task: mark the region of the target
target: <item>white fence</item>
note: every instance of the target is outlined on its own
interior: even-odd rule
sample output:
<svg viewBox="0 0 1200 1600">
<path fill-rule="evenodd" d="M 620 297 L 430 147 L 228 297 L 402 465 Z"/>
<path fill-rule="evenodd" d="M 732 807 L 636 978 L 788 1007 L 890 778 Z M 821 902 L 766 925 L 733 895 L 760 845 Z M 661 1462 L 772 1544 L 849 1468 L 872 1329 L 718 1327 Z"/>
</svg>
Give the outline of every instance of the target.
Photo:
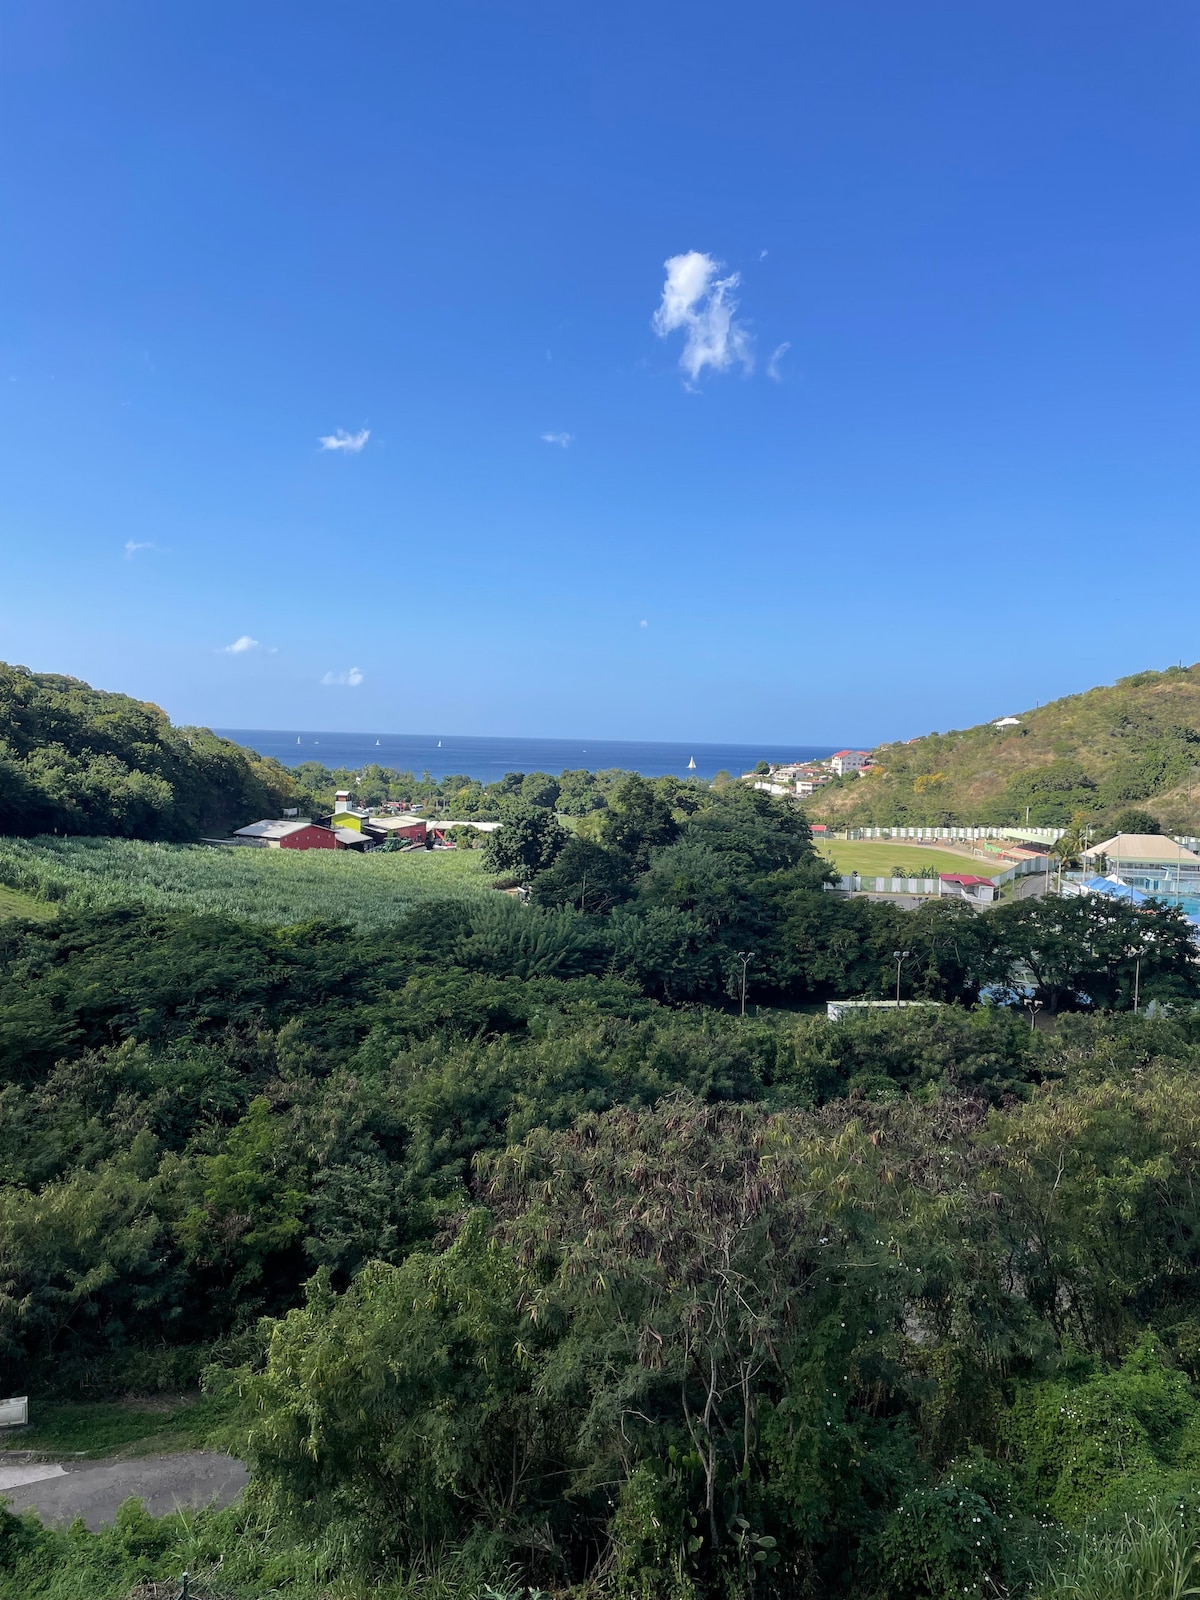
<svg viewBox="0 0 1200 1600">
<path fill-rule="evenodd" d="M 1002 827 L 903 827 L 899 826 L 849 829 L 844 836 L 849 840 L 894 839 L 939 840 L 972 841 L 982 839 L 1028 840 L 1039 843 L 1054 844 L 1068 831 L 1064 828 L 1034 827 L 1023 828 L 1013 825 Z"/>
<path fill-rule="evenodd" d="M 938 878 L 864 877 L 858 874 L 842 876 L 838 887 L 845 892 L 861 892 L 894 894 L 937 895 L 941 886 Z"/>
<path fill-rule="evenodd" d="M 868 877 L 856 873 L 842 876 L 837 887 L 843 892 L 852 893 L 859 892 L 887 894 L 936 895 L 941 892 L 940 878 Z M 997 874 L 981 873 L 975 875 L 986 877 L 999 888 L 1021 876 L 1047 873 L 1050 869 L 1050 859 L 1046 856 L 1038 856 L 1016 864 Z"/>
</svg>

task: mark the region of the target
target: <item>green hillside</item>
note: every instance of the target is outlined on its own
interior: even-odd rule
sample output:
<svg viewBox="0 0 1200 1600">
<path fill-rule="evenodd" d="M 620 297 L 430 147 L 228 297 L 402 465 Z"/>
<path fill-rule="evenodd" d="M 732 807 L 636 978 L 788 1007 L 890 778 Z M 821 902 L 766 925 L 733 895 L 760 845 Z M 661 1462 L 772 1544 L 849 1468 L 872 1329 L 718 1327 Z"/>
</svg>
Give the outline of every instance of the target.
<svg viewBox="0 0 1200 1600">
<path fill-rule="evenodd" d="M 1049 826 L 1064 826 L 1080 815 L 1102 827 L 1132 805 L 1148 811 L 1166 831 L 1191 833 L 1200 828 L 1200 666 L 1135 673 L 1111 685 L 1068 696 L 1032 710 L 1013 712 L 1019 725 L 1001 728 L 991 723 L 879 747 L 874 753 L 878 768 L 864 777 L 835 782 L 813 799 L 812 816 L 839 825 L 1028 823 Z"/>
<path fill-rule="evenodd" d="M 160 707 L 124 695 L 97 690 L 75 678 L 0 663 L 0 835 L 99 834 L 155 840 L 186 840 L 244 824 L 288 804 L 294 782 L 285 768 L 202 728 L 175 728 Z"/>
</svg>

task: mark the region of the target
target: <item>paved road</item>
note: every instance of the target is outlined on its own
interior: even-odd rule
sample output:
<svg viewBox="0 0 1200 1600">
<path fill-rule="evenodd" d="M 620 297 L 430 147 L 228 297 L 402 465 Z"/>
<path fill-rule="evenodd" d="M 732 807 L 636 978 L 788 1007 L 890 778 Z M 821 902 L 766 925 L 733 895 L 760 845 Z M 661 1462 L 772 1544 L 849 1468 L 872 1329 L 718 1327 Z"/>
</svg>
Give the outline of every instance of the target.
<svg viewBox="0 0 1200 1600">
<path fill-rule="evenodd" d="M 208 1451 L 188 1451 L 162 1456 L 112 1462 L 90 1462 L 66 1467 L 66 1473 L 2 1490 L 13 1511 L 35 1510 L 44 1522 L 64 1527 L 80 1516 L 92 1532 L 113 1522 L 119 1505 L 132 1496 L 139 1496 L 153 1515 L 163 1515 L 178 1509 L 229 1505 L 239 1496 L 249 1477 L 243 1464 L 230 1456 Z"/>
<path fill-rule="evenodd" d="M 1036 873 L 1017 878 L 1013 883 L 1014 893 L 1013 898 L 1019 900 L 1030 898 L 1040 898 L 1046 896 L 1055 885 L 1055 874 L 1044 874 Z"/>
</svg>

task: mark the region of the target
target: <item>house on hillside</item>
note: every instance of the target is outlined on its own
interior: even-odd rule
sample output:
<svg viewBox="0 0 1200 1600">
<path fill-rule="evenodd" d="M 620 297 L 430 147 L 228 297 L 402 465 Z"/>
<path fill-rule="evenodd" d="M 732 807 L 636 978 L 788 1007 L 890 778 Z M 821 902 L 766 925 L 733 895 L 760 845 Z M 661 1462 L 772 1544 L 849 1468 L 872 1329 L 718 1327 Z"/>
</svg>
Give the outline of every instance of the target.
<svg viewBox="0 0 1200 1600">
<path fill-rule="evenodd" d="M 839 777 L 858 774 L 870 761 L 870 751 L 848 750 L 837 751 L 829 760 L 830 769 Z"/>
<path fill-rule="evenodd" d="M 233 842 L 242 845 L 290 849 L 337 848 L 337 841 L 332 831 L 309 820 L 309 819 L 262 820 L 235 831 Z"/>
</svg>

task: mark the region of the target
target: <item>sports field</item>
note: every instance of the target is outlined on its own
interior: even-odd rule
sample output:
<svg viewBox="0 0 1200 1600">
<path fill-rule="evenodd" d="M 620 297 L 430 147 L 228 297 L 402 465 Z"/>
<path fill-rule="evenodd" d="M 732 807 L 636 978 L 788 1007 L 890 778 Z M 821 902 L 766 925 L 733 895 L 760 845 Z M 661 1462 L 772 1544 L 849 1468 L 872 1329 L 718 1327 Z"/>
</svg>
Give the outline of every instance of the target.
<svg viewBox="0 0 1200 1600">
<path fill-rule="evenodd" d="M 914 875 L 934 877 L 941 873 L 969 873 L 989 877 L 1004 869 L 1001 864 L 947 850 L 879 841 L 852 841 L 830 840 L 818 846 L 843 875 L 858 871 L 863 876 L 890 877 L 894 866 Z"/>
<path fill-rule="evenodd" d="M 162 844 L 107 838 L 41 839 L 0 838 L 0 893 L 14 905 L 7 916 L 37 913 L 15 907 L 32 905 L 43 914 L 53 914 L 54 901 L 77 907 L 104 908 L 134 902 L 157 908 L 219 913 L 280 926 L 308 920 L 344 921 L 361 928 L 385 926 L 420 901 L 485 897 L 493 893 L 480 851 L 395 852 L 305 851 Z"/>
</svg>

